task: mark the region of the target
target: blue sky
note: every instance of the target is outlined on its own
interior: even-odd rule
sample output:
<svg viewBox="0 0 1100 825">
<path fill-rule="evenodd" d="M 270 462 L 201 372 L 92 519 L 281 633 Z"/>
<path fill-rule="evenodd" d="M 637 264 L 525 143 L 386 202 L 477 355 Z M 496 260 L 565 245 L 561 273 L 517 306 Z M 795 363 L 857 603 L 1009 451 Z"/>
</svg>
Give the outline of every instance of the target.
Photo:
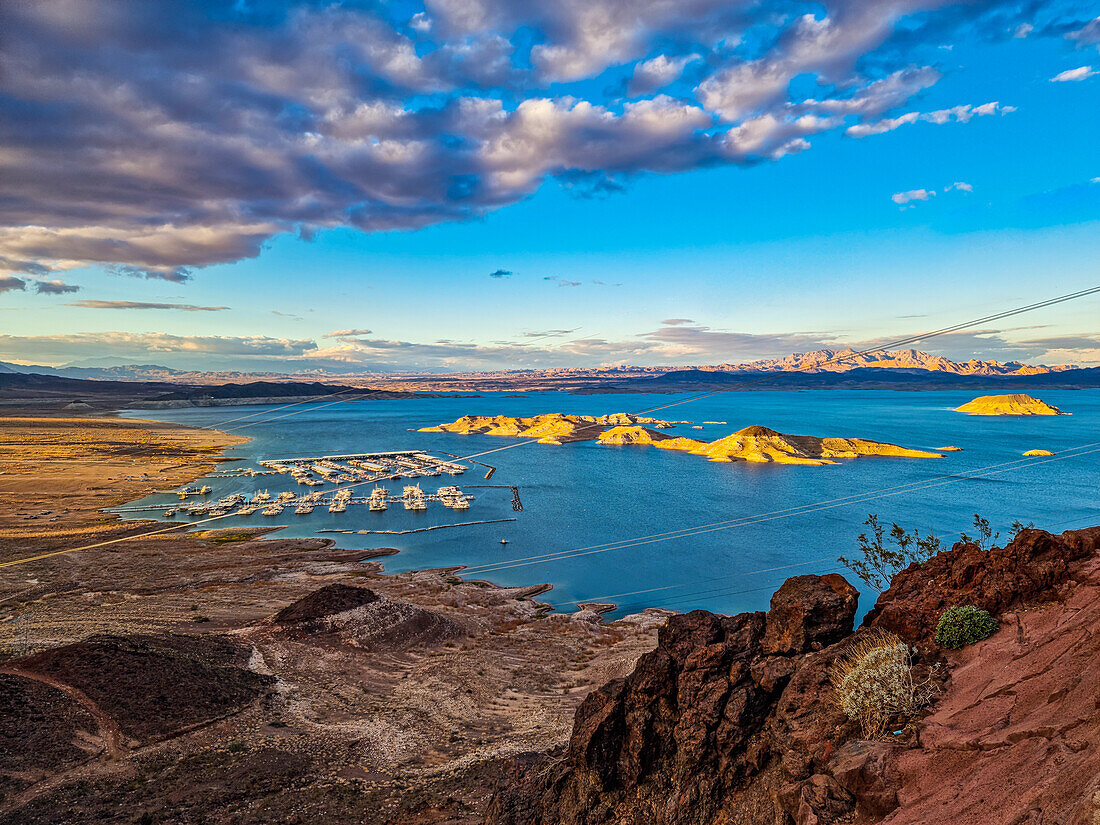
<svg viewBox="0 0 1100 825">
<path fill-rule="evenodd" d="M 239 12 L 218 3 L 196 4 L 194 21 L 226 41 L 199 81 L 225 96 L 214 106 L 179 89 L 196 69 L 164 39 L 177 24 L 156 2 L 142 21 L 107 19 L 91 32 L 75 34 L 76 19 L 15 18 L 27 36 L 0 86 L 0 164 L 16 183 L 0 218 L 0 359 L 28 363 L 158 363 L 184 368 L 418 370 L 725 362 L 886 340 L 1092 285 L 1100 274 L 1100 73 L 1100 19 L 1088 4 L 772 3 L 766 15 L 702 0 L 674 19 L 639 2 L 630 42 L 610 41 L 585 14 L 599 4 L 565 4 L 548 19 L 518 3 L 451 0 L 390 10 L 386 19 L 348 3 L 336 18 L 317 4 L 252 4 L 245 36 L 225 21 Z M 1086 299 L 993 328 L 939 339 L 927 348 L 952 356 L 1100 364 L 1097 299 Z M 353 77 L 312 70 L 324 61 L 285 44 L 378 40 Z M 71 78 L 93 76 L 90 93 L 119 109 L 81 111 Z M 643 66 L 657 58 L 678 65 L 649 82 Z M 493 75 L 471 77 L 466 51 Z M 248 58 L 226 63 L 225 50 L 236 46 Z"/>
</svg>

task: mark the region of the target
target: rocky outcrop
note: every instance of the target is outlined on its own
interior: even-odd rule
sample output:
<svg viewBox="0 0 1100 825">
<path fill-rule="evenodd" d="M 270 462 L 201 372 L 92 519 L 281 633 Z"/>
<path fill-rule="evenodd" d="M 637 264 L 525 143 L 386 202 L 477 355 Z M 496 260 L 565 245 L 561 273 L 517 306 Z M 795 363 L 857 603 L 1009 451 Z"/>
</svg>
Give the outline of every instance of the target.
<svg viewBox="0 0 1100 825">
<path fill-rule="evenodd" d="M 486 821 L 492 825 L 821 825 L 851 823 L 970 825 L 1091 824 L 1100 819 L 1100 714 L 1095 698 L 1100 639 L 1100 527 L 1054 535 L 1026 529 L 1005 547 L 985 551 L 966 543 L 898 574 L 861 629 L 851 634 L 857 593 L 841 576 L 801 576 L 787 581 L 773 596 L 769 611 L 720 617 L 700 610 L 670 618 L 653 651 L 640 659 L 633 673 L 590 694 L 578 710 L 572 735 L 565 752 L 520 759 L 492 801 Z M 860 741 L 857 727 L 838 709 L 829 678 L 834 664 L 854 640 L 880 629 L 893 631 L 928 651 L 937 618 L 945 607 L 966 602 L 1000 615 L 1001 631 L 965 650 L 914 654 L 914 681 L 936 687 L 941 696 L 925 718 L 900 719 L 885 741 Z M 1042 610 L 1006 612 L 1050 598 L 1069 599 Z"/>
<path fill-rule="evenodd" d="M 432 646 L 467 636 L 476 629 L 435 611 L 380 596 L 370 589 L 335 583 L 315 591 L 285 607 L 269 621 L 276 630 L 301 640 L 309 640 L 331 644 L 341 644 L 373 651 L 403 651 L 416 647 Z"/>
<path fill-rule="evenodd" d="M 973 415 L 996 416 L 1057 415 L 1068 414 L 1054 406 L 1026 394 L 1005 394 L 997 395 L 980 396 L 954 409 Z"/>
<path fill-rule="evenodd" d="M 997 614 L 1026 603 L 1057 598 L 1068 579 L 1073 562 L 1091 555 L 1100 549 L 1100 527 L 1084 530 L 1068 531 L 1058 536 L 1037 529 L 1024 529 L 1003 548 L 980 549 L 976 544 L 960 543 L 922 564 L 914 564 L 894 577 L 889 590 L 882 594 L 864 620 L 864 625 L 893 632 L 912 644 L 929 645 L 939 618 L 949 606 L 970 604 Z"/>
<path fill-rule="evenodd" d="M 799 811 L 851 810 L 851 796 L 832 780 L 818 777 L 832 753 L 832 740 L 846 740 L 851 732 L 846 719 L 819 695 L 827 686 L 827 664 L 837 653 L 821 646 L 851 633 L 858 593 L 841 576 L 799 576 L 774 595 L 771 611 L 722 616 L 700 611 L 672 617 L 660 633 L 657 648 L 640 659 L 634 673 L 593 692 L 580 706 L 565 758 L 546 772 L 527 770 L 494 800 L 489 822 L 564 824 L 629 823 L 774 822 Z"/>
</svg>

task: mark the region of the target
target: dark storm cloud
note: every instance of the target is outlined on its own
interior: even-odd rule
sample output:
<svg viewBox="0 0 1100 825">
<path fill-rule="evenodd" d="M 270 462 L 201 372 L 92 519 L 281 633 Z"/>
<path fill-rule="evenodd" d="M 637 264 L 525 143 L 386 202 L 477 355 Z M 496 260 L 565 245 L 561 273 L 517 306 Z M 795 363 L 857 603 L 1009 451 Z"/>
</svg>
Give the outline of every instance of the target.
<svg viewBox="0 0 1100 825">
<path fill-rule="evenodd" d="M 17 277 L 0 275 L 0 294 L 10 291 L 23 291 L 26 287 L 26 280 Z"/>
<path fill-rule="evenodd" d="M 862 134 L 880 132 L 941 75 L 932 63 L 935 47 L 973 28 L 988 37 L 1010 37 L 1024 23 L 1041 32 L 1089 45 L 1096 25 L 1066 2 L 906 0 L 798 0 L 764 4 L 725 0 L 563 0 L 430 0 L 407 21 L 379 3 L 298 0 L 173 2 L 169 0 L 53 0 L 0 3 L 0 178 L 0 271 L 42 276 L 50 271 L 98 264 L 126 274 L 184 282 L 194 268 L 255 256 L 275 234 L 347 226 L 378 232 L 470 219 L 527 197 L 550 178 L 580 196 L 606 196 L 640 173 L 672 173 L 717 164 L 755 164 L 807 149 L 814 134 L 872 123 Z M 591 100 L 588 80 L 606 74 L 633 98 L 607 94 Z M 821 92 L 812 99 L 791 98 L 792 78 L 816 76 Z"/>
<path fill-rule="evenodd" d="M 81 287 L 77 285 L 68 284 L 63 281 L 56 279 L 40 281 L 35 281 L 35 289 L 38 294 L 49 294 L 56 295 L 74 293 L 80 291 Z"/>
<path fill-rule="evenodd" d="M 174 310 L 190 312 L 201 312 L 222 311 L 230 308 L 226 306 L 199 306 L 191 304 L 177 303 L 139 302 L 124 300 L 82 300 L 68 304 L 69 306 L 92 309 L 131 310 Z"/>
</svg>

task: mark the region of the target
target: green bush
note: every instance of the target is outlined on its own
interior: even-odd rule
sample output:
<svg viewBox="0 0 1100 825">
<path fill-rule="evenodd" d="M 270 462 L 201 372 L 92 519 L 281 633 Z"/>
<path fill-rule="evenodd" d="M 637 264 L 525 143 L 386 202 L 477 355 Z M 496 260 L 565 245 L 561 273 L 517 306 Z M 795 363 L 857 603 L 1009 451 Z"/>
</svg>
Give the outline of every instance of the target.
<svg viewBox="0 0 1100 825">
<path fill-rule="evenodd" d="M 938 644 L 948 649 L 958 649 L 987 638 L 995 632 L 998 626 L 996 620 L 989 612 L 971 605 L 950 607 L 940 618 L 936 630 L 935 639 Z"/>
</svg>

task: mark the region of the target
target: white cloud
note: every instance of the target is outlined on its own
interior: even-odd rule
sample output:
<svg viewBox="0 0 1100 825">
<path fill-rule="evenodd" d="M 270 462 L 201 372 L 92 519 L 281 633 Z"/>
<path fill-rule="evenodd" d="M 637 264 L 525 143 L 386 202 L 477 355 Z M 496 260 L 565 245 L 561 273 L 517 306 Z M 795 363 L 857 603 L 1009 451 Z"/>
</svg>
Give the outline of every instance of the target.
<svg viewBox="0 0 1100 825">
<path fill-rule="evenodd" d="M 648 60 L 640 62 L 636 65 L 628 87 L 628 95 L 634 97 L 647 94 L 663 87 L 678 79 L 686 66 L 690 63 L 700 59 L 700 54 L 691 54 L 686 56 L 672 57 L 660 55 Z"/>
<path fill-rule="evenodd" d="M 926 201 L 936 196 L 936 191 L 923 188 L 894 193 L 891 197 L 892 201 L 897 204 L 902 205 L 915 201 Z"/>
<path fill-rule="evenodd" d="M 914 111 L 894 118 L 883 119 L 875 122 L 854 124 L 846 129 L 845 133 L 849 136 L 858 138 L 885 133 L 904 125 L 916 122 L 920 114 Z"/>
<path fill-rule="evenodd" d="M 1094 71 L 1090 65 L 1086 65 L 1077 68 L 1064 71 L 1050 78 L 1051 82 L 1063 82 L 1082 81 L 1094 76 L 1100 72 Z"/>
</svg>

